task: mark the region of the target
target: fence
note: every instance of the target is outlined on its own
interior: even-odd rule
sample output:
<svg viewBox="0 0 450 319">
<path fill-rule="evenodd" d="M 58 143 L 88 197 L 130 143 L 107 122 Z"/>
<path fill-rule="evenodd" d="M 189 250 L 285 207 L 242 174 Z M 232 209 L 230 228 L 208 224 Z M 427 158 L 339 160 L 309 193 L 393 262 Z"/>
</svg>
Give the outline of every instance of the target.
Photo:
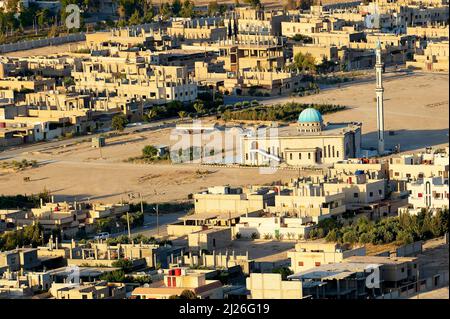
<svg viewBox="0 0 450 319">
<path fill-rule="evenodd" d="M 394 289 L 388 293 L 384 294 L 376 299 L 389 299 L 408 298 L 419 295 L 422 293 L 449 285 L 449 272 L 447 271 L 445 272 L 439 272 L 430 277 L 425 278 L 421 279 L 416 282 Z"/>
<path fill-rule="evenodd" d="M 15 43 L 11 43 L 0 45 L 0 53 L 5 53 L 23 50 L 27 50 L 37 48 L 48 46 L 57 45 L 72 42 L 84 41 L 86 38 L 84 33 L 76 33 L 74 34 L 70 34 L 65 36 L 49 38 L 37 39 L 35 40 L 23 41 Z"/>
</svg>

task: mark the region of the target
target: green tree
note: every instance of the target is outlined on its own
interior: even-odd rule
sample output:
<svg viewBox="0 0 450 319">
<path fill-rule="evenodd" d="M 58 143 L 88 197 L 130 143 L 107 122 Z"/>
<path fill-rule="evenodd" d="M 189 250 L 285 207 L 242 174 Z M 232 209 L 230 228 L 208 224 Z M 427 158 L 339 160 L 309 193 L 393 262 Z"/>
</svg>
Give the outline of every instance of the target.
<svg viewBox="0 0 450 319">
<path fill-rule="evenodd" d="M 138 25 L 143 23 L 141 22 L 143 22 L 139 12 L 140 11 L 136 9 L 132 15 L 130 16 L 129 21 L 128 19 L 130 25 Z"/>
<path fill-rule="evenodd" d="M 287 278 L 288 276 L 293 274 L 292 270 L 287 267 L 277 267 L 279 268 L 274 268 L 272 271 L 272 273 L 277 273 L 281 274 L 281 277 L 283 281 L 287 280 Z"/>
<path fill-rule="evenodd" d="M 202 114 L 204 111 L 204 105 L 202 101 L 198 100 L 194 103 L 193 107 L 197 114 L 197 116 Z"/>
<path fill-rule="evenodd" d="M 112 129 L 120 131 L 123 131 L 128 123 L 128 121 L 125 115 L 121 114 L 122 115 L 116 115 L 112 118 L 112 122 L 111 125 Z"/>
<path fill-rule="evenodd" d="M 180 299 L 198 299 L 197 295 L 191 290 L 187 290 L 187 288 L 185 291 L 184 289 L 180 295 Z"/>
<path fill-rule="evenodd" d="M 188 114 L 184 111 L 180 111 L 179 110 L 178 115 L 180 118 L 180 119 L 184 119 L 187 115 Z"/>
<path fill-rule="evenodd" d="M 151 1 L 145 1 L 145 3 L 143 9 L 143 20 L 145 23 L 149 23 L 153 21 L 154 15 L 153 5 Z"/>
<path fill-rule="evenodd" d="M 169 3 L 166 2 L 161 5 L 163 6 L 160 6 L 160 12 L 159 12 L 163 19 L 166 20 L 172 16 L 173 14 L 171 7 Z"/>
<path fill-rule="evenodd" d="M 244 0 L 244 3 L 249 4 L 252 8 L 256 8 L 261 7 L 261 3 L 260 0 Z"/>
<path fill-rule="evenodd" d="M 185 0 L 180 11 L 180 15 L 185 18 L 190 18 L 194 16 L 194 3 L 189 0 Z"/>
<path fill-rule="evenodd" d="M 181 0 L 172 0 L 172 4 L 171 9 L 173 15 L 175 16 L 179 16 L 180 12 L 182 8 Z"/>
<path fill-rule="evenodd" d="M 158 112 L 157 109 L 153 108 L 151 109 L 146 113 L 144 117 L 147 122 L 149 122 L 158 116 Z"/>
<path fill-rule="evenodd" d="M 208 15 L 210 16 L 214 16 L 219 13 L 219 5 L 217 1 L 212 1 L 208 3 Z"/>
<path fill-rule="evenodd" d="M 133 268 L 133 264 L 131 260 L 122 258 L 116 261 L 115 261 L 111 264 L 113 268 L 114 267 L 121 268 L 122 271 L 126 274 L 131 272 Z"/>
<path fill-rule="evenodd" d="M 147 145 L 142 149 L 142 153 L 144 157 L 148 158 L 152 158 L 156 156 L 157 154 L 157 149 L 152 145 Z"/>
<path fill-rule="evenodd" d="M 315 58 L 309 53 L 304 54 L 302 53 L 297 53 L 294 57 L 294 61 L 292 65 L 291 66 L 292 69 L 297 69 L 295 70 L 304 71 L 314 72 L 316 71 Z"/>
<path fill-rule="evenodd" d="M 353 244 L 359 241 L 357 240 L 359 239 L 355 231 L 354 230 L 350 230 L 346 232 L 343 235 L 342 239 L 343 243 Z"/>
</svg>

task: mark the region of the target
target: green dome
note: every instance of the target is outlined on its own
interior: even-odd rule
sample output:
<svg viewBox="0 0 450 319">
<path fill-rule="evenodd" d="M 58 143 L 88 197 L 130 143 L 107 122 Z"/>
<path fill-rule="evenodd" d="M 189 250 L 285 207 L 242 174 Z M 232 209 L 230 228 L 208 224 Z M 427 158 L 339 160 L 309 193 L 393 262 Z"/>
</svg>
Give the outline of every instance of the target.
<svg viewBox="0 0 450 319">
<path fill-rule="evenodd" d="M 320 112 L 313 108 L 307 108 L 301 112 L 298 118 L 298 122 L 301 123 L 321 122 L 322 122 L 322 116 L 320 113 Z"/>
</svg>

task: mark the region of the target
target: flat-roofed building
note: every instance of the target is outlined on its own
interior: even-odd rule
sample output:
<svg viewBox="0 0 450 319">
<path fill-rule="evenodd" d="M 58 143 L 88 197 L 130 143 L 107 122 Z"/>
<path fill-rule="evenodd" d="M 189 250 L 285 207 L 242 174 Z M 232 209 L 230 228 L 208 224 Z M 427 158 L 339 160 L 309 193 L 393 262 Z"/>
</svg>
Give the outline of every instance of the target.
<svg viewBox="0 0 450 319">
<path fill-rule="evenodd" d="M 407 68 L 419 69 L 424 71 L 441 72 L 449 72 L 449 43 L 447 39 L 447 41 L 437 42 L 432 42 L 430 41 L 425 49 L 414 54 L 413 61 L 407 61 Z"/>
<path fill-rule="evenodd" d="M 275 207 L 270 209 L 274 211 L 282 212 L 286 212 L 297 217 L 311 217 L 313 222 L 317 222 L 324 218 L 335 216 L 339 216 L 346 211 L 345 194 L 343 191 L 337 192 L 325 192 L 323 184 L 314 184 L 310 182 L 301 183 L 297 183 L 292 187 L 287 189 L 275 197 Z"/>
<path fill-rule="evenodd" d="M 216 187 L 211 187 L 206 191 L 195 194 L 194 195 L 195 214 L 220 213 L 225 213 L 240 214 L 251 213 L 255 211 L 263 210 L 267 206 L 274 204 L 275 192 L 268 187 L 256 187 L 248 189 L 238 188 L 233 188 L 229 186 L 214 186 Z"/>
<path fill-rule="evenodd" d="M 360 153 L 361 147 L 361 123 L 324 123 L 321 113 L 311 107 L 302 111 L 298 119 L 297 125 L 280 126 L 273 129 L 265 128 L 246 134 L 242 136 L 242 163 L 248 165 L 259 165 L 283 162 L 290 166 L 312 166 L 318 164 L 329 164 L 349 158 L 356 157 Z M 271 132 L 276 129 L 277 134 Z"/>
<path fill-rule="evenodd" d="M 336 243 L 332 243 L 315 241 L 313 242 L 300 242 L 295 245 L 295 249 L 287 253 L 291 261 L 291 270 L 295 273 L 321 266 L 321 265 L 342 262 L 343 260 L 352 256 L 365 256 L 366 252 L 365 247 L 352 247 L 348 245 L 343 245 Z"/>
<path fill-rule="evenodd" d="M 235 226 L 235 235 L 239 234 L 239 238 L 250 238 L 254 239 L 256 238 L 269 240 L 273 239 L 282 240 L 290 240 L 306 238 L 308 237 L 310 231 L 316 227 L 311 217 L 302 217 L 300 218 L 284 216 L 278 216 L 275 214 L 267 216 L 267 214 L 262 216 L 248 217 L 241 217 L 239 221 Z"/>
<path fill-rule="evenodd" d="M 408 204 L 417 212 L 423 209 L 448 209 L 449 205 L 449 187 L 448 180 L 445 180 L 441 177 L 429 177 L 410 182 L 407 185 L 407 190 L 409 191 Z"/>
<path fill-rule="evenodd" d="M 315 60 L 315 64 L 320 64 L 325 60 L 335 62 L 339 62 L 338 48 L 335 46 L 316 45 L 312 44 L 304 44 L 300 45 L 293 45 L 293 57 L 300 53 L 304 55 L 309 53 Z"/>
<path fill-rule="evenodd" d="M 155 282 L 146 287 L 139 287 L 134 289 L 132 293 L 132 298 L 137 299 L 168 299 L 173 296 L 179 296 L 186 290 L 188 290 L 195 294 L 199 299 L 223 299 L 223 286 L 219 280 L 207 280 L 204 273 L 191 272 L 186 268 L 174 268 L 169 270 L 164 275 L 164 280 Z"/>
<path fill-rule="evenodd" d="M 444 152 L 435 152 L 423 153 L 407 154 L 395 157 L 389 158 L 389 178 L 392 180 L 399 180 L 408 181 L 420 179 L 428 177 L 441 177 L 445 179 L 449 179 L 449 158 L 448 149 Z"/>
<path fill-rule="evenodd" d="M 99 281 L 101 282 L 80 284 L 62 283 L 64 284 L 53 283 L 49 291 L 55 299 L 125 299 L 126 295 L 126 291 L 125 284 L 121 283 L 108 283 L 105 281 Z"/>
<path fill-rule="evenodd" d="M 226 248 L 231 244 L 232 236 L 232 232 L 231 228 L 210 228 L 191 233 L 188 236 L 188 246 L 191 251 L 212 251 L 216 249 Z"/>
<path fill-rule="evenodd" d="M 299 281 L 294 281 L 282 280 L 281 274 L 261 273 L 251 273 L 249 277 L 246 280 L 246 287 L 250 292 L 249 299 L 302 299 L 303 297 L 302 283 Z"/>
<path fill-rule="evenodd" d="M 216 41 L 227 37 L 227 28 L 224 24 L 221 18 L 211 17 L 206 18 L 192 19 L 185 19 L 172 21 L 171 26 L 167 28 L 167 33 L 169 36 L 176 37 L 183 39 L 184 41 L 188 40 L 203 41 Z"/>
</svg>

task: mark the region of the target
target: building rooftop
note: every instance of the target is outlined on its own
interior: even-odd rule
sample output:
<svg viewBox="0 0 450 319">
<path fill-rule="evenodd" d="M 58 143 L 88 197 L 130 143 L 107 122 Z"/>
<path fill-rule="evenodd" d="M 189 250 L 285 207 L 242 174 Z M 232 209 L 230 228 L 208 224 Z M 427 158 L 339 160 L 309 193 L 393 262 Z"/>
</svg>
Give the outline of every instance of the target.
<svg viewBox="0 0 450 319">
<path fill-rule="evenodd" d="M 307 137 L 326 136 L 337 136 L 342 135 L 348 132 L 354 131 L 362 126 L 360 123 L 353 122 L 349 123 L 327 123 L 321 131 L 313 132 L 303 132 L 299 131 L 297 125 L 289 125 L 281 126 L 277 127 L 278 133 L 278 137 L 298 137 L 303 136 Z M 261 137 L 267 135 L 263 132 L 262 133 L 258 133 L 256 137 L 254 133 L 247 133 L 245 138 L 250 138 Z M 263 128 L 263 130 L 269 130 L 268 126 Z"/>
</svg>

